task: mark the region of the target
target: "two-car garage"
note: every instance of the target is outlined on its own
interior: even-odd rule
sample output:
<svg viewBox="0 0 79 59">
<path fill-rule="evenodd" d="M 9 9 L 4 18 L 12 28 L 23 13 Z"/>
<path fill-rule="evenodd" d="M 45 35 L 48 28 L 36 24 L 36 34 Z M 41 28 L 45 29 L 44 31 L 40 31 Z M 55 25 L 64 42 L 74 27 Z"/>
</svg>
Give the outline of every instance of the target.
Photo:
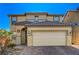
<svg viewBox="0 0 79 59">
<path fill-rule="evenodd" d="M 66 32 L 60 32 L 62 31 L 58 32 L 51 32 L 53 31 L 48 32 L 44 31 L 45 32 L 34 32 L 32 33 L 33 37 L 33 46 L 49 46 L 62 45 L 66 45 L 67 40 L 66 36 Z"/>
<path fill-rule="evenodd" d="M 27 31 L 28 29 L 27 34 L 28 35 L 27 38 L 28 42 L 28 46 L 70 46 L 71 44 L 72 35 L 71 32 L 72 31 L 71 27 L 28 27 Z"/>
</svg>

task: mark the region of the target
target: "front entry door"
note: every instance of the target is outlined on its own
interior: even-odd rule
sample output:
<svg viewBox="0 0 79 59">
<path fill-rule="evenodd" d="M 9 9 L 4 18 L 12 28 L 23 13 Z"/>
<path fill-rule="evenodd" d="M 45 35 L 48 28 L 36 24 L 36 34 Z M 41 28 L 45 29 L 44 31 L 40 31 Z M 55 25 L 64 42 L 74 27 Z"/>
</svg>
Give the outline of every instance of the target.
<svg viewBox="0 0 79 59">
<path fill-rule="evenodd" d="M 21 33 L 21 44 L 26 45 L 27 45 L 27 34 L 26 36 L 27 32 L 28 31 L 22 30 Z"/>
</svg>

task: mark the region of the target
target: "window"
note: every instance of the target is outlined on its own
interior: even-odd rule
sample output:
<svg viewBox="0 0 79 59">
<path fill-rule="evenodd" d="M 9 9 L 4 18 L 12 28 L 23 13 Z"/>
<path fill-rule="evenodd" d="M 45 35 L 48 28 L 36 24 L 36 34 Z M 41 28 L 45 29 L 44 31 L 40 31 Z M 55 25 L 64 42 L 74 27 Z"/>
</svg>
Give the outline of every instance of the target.
<svg viewBox="0 0 79 59">
<path fill-rule="evenodd" d="M 40 22 L 45 22 L 45 20 L 41 19 L 37 20 Z"/>
<path fill-rule="evenodd" d="M 54 22 L 58 22 L 59 21 L 59 17 L 58 16 L 54 16 Z"/>
<path fill-rule="evenodd" d="M 62 15 L 60 18 L 60 22 L 63 22 L 64 21 L 64 17 Z"/>
<path fill-rule="evenodd" d="M 37 23 L 38 19 L 38 16 L 35 16 L 35 20 Z"/>
<path fill-rule="evenodd" d="M 12 24 L 16 22 L 16 17 L 12 17 Z"/>
</svg>

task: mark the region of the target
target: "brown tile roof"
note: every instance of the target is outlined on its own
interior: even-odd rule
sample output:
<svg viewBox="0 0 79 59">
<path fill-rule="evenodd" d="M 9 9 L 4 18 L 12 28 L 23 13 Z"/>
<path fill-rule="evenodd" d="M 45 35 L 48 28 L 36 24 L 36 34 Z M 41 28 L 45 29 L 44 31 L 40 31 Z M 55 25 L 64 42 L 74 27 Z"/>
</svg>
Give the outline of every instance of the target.
<svg viewBox="0 0 79 59">
<path fill-rule="evenodd" d="M 8 16 L 15 16 L 13 17 L 18 16 L 25 16 L 25 14 L 8 14 Z"/>
<path fill-rule="evenodd" d="M 54 16 L 65 16 L 62 14 L 49 14 L 46 12 L 27 12 L 29 13 L 19 14 L 8 14 L 8 16 L 21 16 L 32 15 L 43 15 Z"/>
<path fill-rule="evenodd" d="M 62 14 L 48 14 L 48 16 L 65 16 Z"/>
<path fill-rule="evenodd" d="M 56 22 L 47 21 L 41 22 L 31 22 L 25 21 L 23 22 L 18 22 L 14 24 L 17 25 L 25 25 L 30 26 L 28 25 L 32 26 L 39 25 L 44 25 L 48 26 L 53 25 L 71 25 L 69 24 L 62 23 Z"/>
<path fill-rule="evenodd" d="M 45 12 L 29 12 L 25 14 L 28 15 L 40 15 L 38 14 L 43 15 L 45 14 L 46 15 L 49 13 Z"/>
</svg>

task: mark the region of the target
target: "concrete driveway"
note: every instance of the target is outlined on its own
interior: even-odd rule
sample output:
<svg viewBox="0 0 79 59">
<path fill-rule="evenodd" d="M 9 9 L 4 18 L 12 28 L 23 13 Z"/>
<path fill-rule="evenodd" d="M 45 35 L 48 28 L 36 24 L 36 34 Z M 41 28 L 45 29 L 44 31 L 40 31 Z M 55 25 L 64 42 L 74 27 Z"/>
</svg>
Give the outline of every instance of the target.
<svg viewBox="0 0 79 59">
<path fill-rule="evenodd" d="M 79 49 L 75 48 L 71 46 L 46 46 L 32 47 L 20 46 L 16 46 L 15 49 L 17 49 L 12 52 L 14 53 L 10 53 L 8 54 L 19 55 L 79 55 Z M 18 51 L 18 49 L 19 49 L 19 50 Z"/>
</svg>

